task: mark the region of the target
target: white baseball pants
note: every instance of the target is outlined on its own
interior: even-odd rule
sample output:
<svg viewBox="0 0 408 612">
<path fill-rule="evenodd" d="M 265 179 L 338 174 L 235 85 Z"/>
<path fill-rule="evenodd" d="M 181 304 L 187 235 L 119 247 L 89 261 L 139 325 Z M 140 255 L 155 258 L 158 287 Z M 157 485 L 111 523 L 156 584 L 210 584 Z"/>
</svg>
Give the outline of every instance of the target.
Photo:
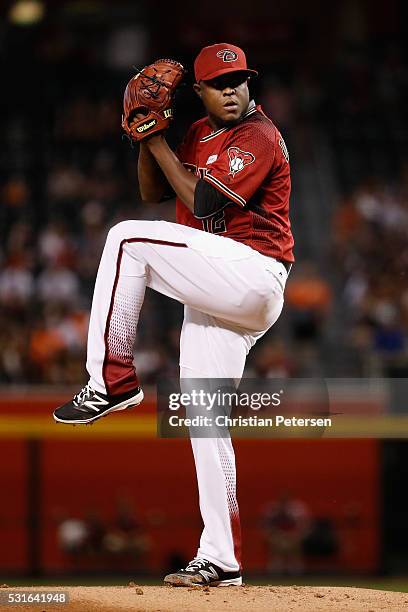
<svg viewBox="0 0 408 612">
<path fill-rule="evenodd" d="M 184 304 L 185 314 L 180 343 L 180 369 L 182 378 L 232 378 L 238 383 L 243 373 L 246 357 L 251 347 L 277 321 L 283 306 L 283 295 L 287 272 L 282 264 L 237 241 L 166 221 L 131 221 L 121 222 L 109 231 L 96 279 L 89 329 L 87 363 L 91 386 L 99 392 L 115 395 L 129 391 L 140 385 L 135 371 L 133 350 L 139 315 L 147 286 Z M 236 491 L 235 456 L 230 438 L 192 438 L 191 442 L 194 456 L 199 490 L 200 508 L 204 526 L 197 554 L 213 562 L 226 571 L 234 571 L 241 567 L 241 536 Z"/>
</svg>

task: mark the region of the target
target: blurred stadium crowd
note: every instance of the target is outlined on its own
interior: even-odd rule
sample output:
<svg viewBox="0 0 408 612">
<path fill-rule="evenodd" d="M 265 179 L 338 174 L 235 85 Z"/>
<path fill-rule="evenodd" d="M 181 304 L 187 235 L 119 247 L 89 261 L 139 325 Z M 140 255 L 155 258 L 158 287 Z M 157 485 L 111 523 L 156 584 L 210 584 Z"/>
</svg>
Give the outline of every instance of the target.
<svg viewBox="0 0 408 612">
<path fill-rule="evenodd" d="M 402 26 L 391 9 L 384 20 L 381 12 L 373 22 L 363 4 L 342 3 L 330 21 L 331 30 L 321 15 L 309 32 L 304 27 L 305 12 L 273 18 L 263 28 L 263 45 L 250 22 L 229 22 L 229 29 L 216 29 L 199 14 L 175 38 L 154 36 L 149 18 L 129 20 L 133 15 L 129 3 L 118 3 L 114 19 L 70 11 L 68 1 L 51 10 L 44 22 L 28 28 L 5 22 L 0 43 L 2 73 L 9 83 L 7 103 L 0 120 L 2 137 L 0 199 L 0 383 L 83 383 L 87 326 L 95 276 L 106 233 L 113 224 L 127 218 L 175 219 L 172 202 L 148 207 L 140 202 L 136 178 L 136 153 L 122 137 L 120 126 L 122 92 L 135 64 L 139 66 L 161 54 L 172 55 L 185 62 L 191 73 L 192 61 L 200 46 L 222 35 L 243 46 L 262 77 L 253 86 L 254 96 L 285 135 L 291 155 L 293 181 L 292 214 L 298 259 L 287 287 L 287 307 L 279 324 L 250 354 L 247 373 L 256 375 L 405 376 L 408 368 L 407 336 L 408 324 L 408 229 L 407 98 L 408 73 Z M 181 306 L 148 291 L 135 352 L 137 369 L 144 383 L 153 383 L 162 374 L 178 375 L 178 337 L 182 314 Z M 187 85 L 179 94 L 177 119 L 169 137 L 175 144 L 189 123 L 200 116 L 201 108 Z M 324 58 L 319 48 L 323 35 L 315 36 L 320 27 L 326 41 L 333 33 Z"/>
</svg>

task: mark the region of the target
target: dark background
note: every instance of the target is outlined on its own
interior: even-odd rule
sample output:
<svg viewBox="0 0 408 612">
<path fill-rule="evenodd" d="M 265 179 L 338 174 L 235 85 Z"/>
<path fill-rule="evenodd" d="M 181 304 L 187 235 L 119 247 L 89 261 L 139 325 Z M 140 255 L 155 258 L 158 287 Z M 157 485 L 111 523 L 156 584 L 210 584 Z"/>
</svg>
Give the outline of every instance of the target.
<svg viewBox="0 0 408 612">
<path fill-rule="evenodd" d="M 173 203 L 148 207 L 140 202 L 136 176 L 137 153 L 122 136 L 120 125 L 122 93 L 134 69 L 164 55 L 180 60 L 190 72 L 177 97 L 176 118 L 168 139 L 175 146 L 190 123 L 202 115 L 201 106 L 192 91 L 194 58 L 202 46 L 216 42 L 230 42 L 244 47 L 250 65 L 261 75 L 250 84 L 254 97 L 281 130 L 290 151 L 293 186 L 291 215 L 296 243 L 296 263 L 287 286 L 285 310 L 279 322 L 250 353 L 245 375 L 263 377 L 406 377 L 408 368 L 408 240 L 407 3 L 402 1 L 284 2 L 184 3 L 62 0 L 34 3 L 42 13 L 37 20 L 28 18 L 22 2 L 3 2 L 0 9 L 1 114 L 0 119 L 0 394 L 3 398 L 3 424 L 12 416 L 7 394 L 24 392 L 28 385 L 71 393 L 86 381 L 85 354 L 87 323 L 96 271 L 107 230 L 118 221 L 131 218 L 174 218 Z M 378 486 L 375 511 L 378 521 L 369 536 L 382 542 L 376 570 L 398 572 L 408 569 L 405 484 L 406 442 L 388 441 L 377 444 L 379 463 L 370 473 Z M 182 314 L 180 305 L 148 291 L 135 351 L 137 368 L 145 387 L 154 386 L 159 376 L 177 375 L 179 332 Z M 276 499 L 280 494 L 272 481 L 265 498 Z M 298 479 L 292 477 L 292 496 L 301 497 Z M 323 488 L 328 476 L 323 472 L 315 477 Z M 323 463 L 330 446 L 321 449 Z M 266 529 L 258 524 L 258 537 Z M 404 413 L 403 401 L 395 408 Z"/>
</svg>

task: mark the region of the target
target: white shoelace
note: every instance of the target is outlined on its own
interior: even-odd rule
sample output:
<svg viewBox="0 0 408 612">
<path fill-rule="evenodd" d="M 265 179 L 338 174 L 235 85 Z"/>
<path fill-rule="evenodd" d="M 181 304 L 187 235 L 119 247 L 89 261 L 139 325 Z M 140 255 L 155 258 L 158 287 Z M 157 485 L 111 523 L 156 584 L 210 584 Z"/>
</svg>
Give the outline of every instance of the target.
<svg viewBox="0 0 408 612">
<path fill-rule="evenodd" d="M 91 397 L 91 395 L 95 393 L 94 389 L 88 384 L 78 393 L 78 394 L 74 396 L 73 403 L 77 406 L 83 403 L 83 402 Z"/>
<path fill-rule="evenodd" d="M 196 568 L 200 568 L 206 565 L 209 562 L 206 560 L 198 557 L 196 558 L 195 558 L 187 564 L 186 570 L 194 569 Z"/>
</svg>

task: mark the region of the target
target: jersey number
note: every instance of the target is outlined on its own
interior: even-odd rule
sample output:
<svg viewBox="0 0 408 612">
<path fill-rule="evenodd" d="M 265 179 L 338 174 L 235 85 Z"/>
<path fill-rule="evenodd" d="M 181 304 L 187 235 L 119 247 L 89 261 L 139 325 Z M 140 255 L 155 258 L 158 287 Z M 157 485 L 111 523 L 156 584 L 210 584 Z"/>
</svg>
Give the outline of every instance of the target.
<svg viewBox="0 0 408 612">
<path fill-rule="evenodd" d="M 203 230 L 210 233 L 217 234 L 225 233 L 227 231 L 224 210 L 222 210 L 210 217 L 202 220 Z"/>
</svg>

